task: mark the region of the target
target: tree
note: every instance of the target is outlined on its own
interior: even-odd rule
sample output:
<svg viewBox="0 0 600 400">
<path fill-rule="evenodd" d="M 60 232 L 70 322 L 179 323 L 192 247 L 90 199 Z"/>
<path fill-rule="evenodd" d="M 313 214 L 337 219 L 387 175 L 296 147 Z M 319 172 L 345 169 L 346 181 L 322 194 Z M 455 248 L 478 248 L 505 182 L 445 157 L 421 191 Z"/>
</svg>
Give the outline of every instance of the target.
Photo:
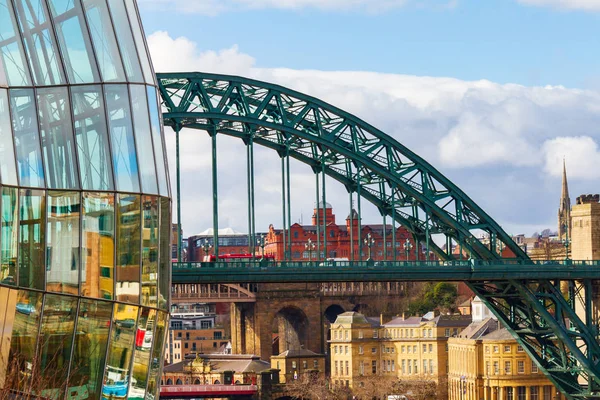
<svg viewBox="0 0 600 400">
<path fill-rule="evenodd" d="M 331 382 L 318 373 L 303 373 L 298 376 L 298 378 L 286 383 L 284 389 L 284 393 L 288 396 L 294 399 L 303 400 L 346 400 L 349 396 L 350 393 L 349 389 L 344 386 L 337 386 L 331 385 Z"/>
<path fill-rule="evenodd" d="M 407 395 L 410 399 L 419 400 L 432 400 L 438 398 L 438 386 L 435 381 L 431 381 L 415 379 L 410 379 L 402 380 L 400 379 L 395 382 L 393 394 Z"/>
<path fill-rule="evenodd" d="M 436 309 L 447 312 L 453 312 L 456 308 L 456 302 L 458 295 L 456 286 L 452 284 L 444 282 L 440 282 L 436 284 L 428 283 L 423 287 L 421 298 L 412 301 L 409 305 L 408 311 L 412 314 L 423 314 Z"/>
</svg>

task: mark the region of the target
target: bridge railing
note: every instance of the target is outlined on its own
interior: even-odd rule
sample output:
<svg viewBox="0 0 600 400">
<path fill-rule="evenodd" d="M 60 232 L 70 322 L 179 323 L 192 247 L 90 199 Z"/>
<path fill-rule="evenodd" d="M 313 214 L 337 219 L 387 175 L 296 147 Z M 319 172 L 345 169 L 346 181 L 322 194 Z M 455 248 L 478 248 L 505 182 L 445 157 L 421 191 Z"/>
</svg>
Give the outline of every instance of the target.
<svg viewBox="0 0 600 400">
<path fill-rule="evenodd" d="M 215 392 L 242 392 L 257 391 L 257 385 L 240 385 L 213 384 L 209 385 L 161 385 L 160 392 L 161 390 L 161 394 L 170 394 L 181 393 L 181 394 L 193 392 L 195 393 L 200 392 L 204 392 L 208 393 Z"/>
<path fill-rule="evenodd" d="M 329 268 L 352 267 L 360 268 L 379 267 L 457 267 L 482 267 L 515 266 L 519 265 L 528 266 L 542 265 L 547 266 L 600 266 L 600 260 L 527 260 L 515 259 L 485 260 L 467 259 L 465 260 L 433 261 L 314 261 L 310 262 L 296 261 L 272 261 L 268 260 L 248 261 L 220 262 L 173 262 L 172 267 L 174 271 L 179 270 L 187 270 L 199 268 L 214 269 L 235 269 L 239 268 L 250 269 L 277 268 L 288 268 L 293 269 L 311 267 Z"/>
</svg>

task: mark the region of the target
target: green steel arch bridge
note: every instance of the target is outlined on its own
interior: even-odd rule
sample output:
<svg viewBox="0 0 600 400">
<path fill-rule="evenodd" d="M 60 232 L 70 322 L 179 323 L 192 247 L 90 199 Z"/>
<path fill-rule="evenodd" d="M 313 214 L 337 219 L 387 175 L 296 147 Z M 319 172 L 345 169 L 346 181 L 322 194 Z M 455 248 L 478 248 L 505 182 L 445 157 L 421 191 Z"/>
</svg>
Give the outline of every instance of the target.
<svg viewBox="0 0 600 400">
<path fill-rule="evenodd" d="M 364 121 L 323 101 L 281 86 L 240 77 L 197 73 L 157 73 L 162 100 L 164 124 L 173 128 L 176 134 L 178 163 L 179 159 L 179 135 L 182 128 L 201 129 L 211 135 L 214 245 L 218 254 L 217 158 L 217 136 L 224 135 L 240 138 L 246 146 L 248 193 L 248 223 L 251 247 L 255 242 L 254 201 L 254 144 L 275 150 L 281 159 L 283 203 L 284 241 L 287 257 L 291 254 L 291 238 L 284 235 L 291 225 L 289 159 L 295 159 L 311 167 L 316 177 L 317 199 L 326 200 L 325 175 L 343 184 L 350 195 L 357 194 L 359 221 L 362 199 L 375 205 L 384 219 L 388 218 L 409 230 L 415 241 L 435 253 L 440 261 L 357 261 L 269 262 L 263 261 L 240 263 L 173 263 L 173 283 L 225 283 L 347 281 L 464 281 L 485 303 L 557 388 L 568 398 L 600 398 L 600 354 L 598 322 L 594 313 L 594 281 L 600 278 L 600 265 L 594 262 L 564 261 L 533 262 L 500 226 L 465 193 L 422 158 L 393 138 Z M 451 251 L 454 244 L 470 255 L 468 260 L 456 260 Z M 327 255 L 327 227 L 323 219 L 316 224 L 323 234 L 322 247 Z M 507 259 L 501 256 L 503 247 L 509 249 L 515 257 Z M 476 238 L 483 233 L 489 237 L 489 243 L 484 243 Z M 358 244 L 362 243 L 358 228 Z M 319 175 L 322 189 L 319 196 Z"/>
</svg>

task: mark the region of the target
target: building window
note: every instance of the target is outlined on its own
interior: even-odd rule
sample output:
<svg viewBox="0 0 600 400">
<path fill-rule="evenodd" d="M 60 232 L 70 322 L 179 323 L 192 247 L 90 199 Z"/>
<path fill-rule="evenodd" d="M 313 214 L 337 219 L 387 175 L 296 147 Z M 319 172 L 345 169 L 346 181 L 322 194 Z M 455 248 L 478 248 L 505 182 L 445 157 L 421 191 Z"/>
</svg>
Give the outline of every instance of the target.
<svg viewBox="0 0 600 400">
<path fill-rule="evenodd" d="M 292 361 L 292 368 L 295 369 L 297 368 L 297 363 L 296 361 Z"/>
<path fill-rule="evenodd" d="M 431 358 L 429 361 L 429 370 L 430 374 L 433 374 L 434 373 L 433 366 L 433 361 Z"/>
<path fill-rule="evenodd" d="M 531 372 L 534 373 L 538 373 L 539 371 L 537 364 L 536 365 L 534 361 L 531 361 Z"/>
<path fill-rule="evenodd" d="M 364 361 L 360 361 L 359 364 L 359 375 L 364 375 Z"/>
<path fill-rule="evenodd" d="M 489 346 L 485 346 L 485 353 L 489 353 L 490 351 L 490 350 Z"/>
<path fill-rule="evenodd" d="M 526 400 L 526 387 L 522 386 L 518 386 L 520 387 L 517 387 L 517 400 Z"/>
<path fill-rule="evenodd" d="M 422 347 L 422 349 L 423 353 L 427 353 L 427 344 L 423 344 Z"/>
<path fill-rule="evenodd" d="M 417 345 L 414 345 L 413 348 L 413 353 L 417 353 Z"/>
<path fill-rule="evenodd" d="M 377 362 L 378 361 L 374 360 L 372 362 L 372 374 L 376 374 L 377 372 Z"/>
<path fill-rule="evenodd" d="M 377 352 L 377 348 L 376 347 L 372 347 L 372 354 L 376 354 Z"/>
<path fill-rule="evenodd" d="M 402 374 L 405 374 L 406 372 L 406 367 L 405 363 L 407 361 L 403 359 L 401 362 L 401 370 Z"/>
<path fill-rule="evenodd" d="M 445 330 L 445 337 L 450 337 L 450 330 L 451 329 L 447 328 Z"/>
<path fill-rule="evenodd" d="M 308 369 L 308 363 L 305 359 L 303 362 L 303 369 Z"/>
<path fill-rule="evenodd" d="M 335 366 L 335 374 L 336 376 L 339 375 L 338 365 L 338 361 L 336 360 L 334 364 Z"/>
<path fill-rule="evenodd" d="M 433 346 L 431 345 L 433 344 L 429 344 L 429 352 L 432 353 Z"/>
<path fill-rule="evenodd" d="M 544 400 L 551 400 L 552 396 L 553 386 L 544 386 Z"/>
<path fill-rule="evenodd" d="M 524 370 L 524 362 L 523 360 L 519 360 L 518 362 L 517 360 L 518 366 L 518 373 L 522 374 L 522 373 L 526 372 Z"/>
<path fill-rule="evenodd" d="M 359 354 L 363 354 L 363 346 L 361 345 L 359 345 L 358 350 Z"/>
<path fill-rule="evenodd" d="M 345 330 L 345 340 L 348 340 L 349 334 L 348 330 Z"/>
<path fill-rule="evenodd" d="M 338 353 L 338 349 L 337 346 L 333 346 L 334 352 L 334 354 L 337 354 Z"/>
<path fill-rule="evenodd" d="M 358 334 L 358 338 L 361 339 L 363 339 L 363 331 L 361 330 L 359 330 Z"/>
<path fill-rule="evenodd" d="M 313 360 L 313 367 L 314 369 L 318 369 L 319 368 L 318 364 L 318 360 Z"/>
<path fill-rule="evenodd" d="M 303 251 L 302 256 L 303 259 L 308 259 L 309 257 L 309 252 L 307 251 Z"/>
<path fill-rule="evenodd" d="M 495 361 L 493 362 L 494 374 L 497 375 L 499 374 L 499 361 Z"/>
<path fill-rule="evenodd" d="M 392 360 L 391 363 L 391 371 L 394 372 L 395 370 L 395 360 Z"/>
<path fill-rule="evenodd" d="M 345 368 L 346 376 L 347 376 L 351 375 L 349 373 L 349 361 L 345 361 Z"/>
<path fill-rule="evenodd" d="M 414 372 L 414 374 L 418 374 L 418 360 L 414 359 L 416 360 L 413 360 Z"/>
<path fill-rule="evenodd" d="M 429 335 L 427 336 L 432 337 L 433 330 L 431 329 L 428 330 Z"/>
<path fill-rule="evenodd" d="M 294 231 L 293 234 L 295 239 L 297 239 L 299 235 L 298 231 Z"/>
<path fill-rule="evenodd" d="M 509 345 L 505 345 L 504 348 L 504 352 L 506 353 L 510 353 L 511 351 L 511 346 Z"/>
<path fill-rule="evenodd" d="M 407 352 L 410 353 L 412 352 L 412 346 L 407 346 Z"/>
<path fill-rule="evenodd" d="M 507 375 L 511 374 L 511 362 L 509 361 L 505 361 L 504 372 Z"/>
<path fill-rule="evenodd" d="M 377 330 L 373 330 L 373 338 L 378 338 L 378 332 Z"/>
<path fill-rule="evenodd" d="M 530 400 L 539 400 L 539 389 L 537 386 L 534 386 L 530 387 Z"/>
<path fill-rule="evenodd" d="M 408 372 L 408 374 L 412 374 L 412 365 L 411 360 L 407 360 Z"/>
<path fill-rule="evenodd" d="M 423 374 L 427 374 L 427 360 L 424 359 L 423 362 Z"/>
<path fill-rule="evenodd" d="M 499 351 L 499 346 L 495 345 L 494 347 L 493 345 L 493 351 L 494 353 L 498 353 Z"/>
<path fill-rule="evenodd" d="M 513 387 L 507 386 L 509 387 L 505 387 L 506 399 L 511 400 L 513 399 L 513 391 L 514 393 Z"/>
<path fill-rule="evenodd" d="M 486 375 L 489 375 L 490 373 L 490 361 L 486 361 L 486 366 L 485 371 Z"/>
<path fill-rule="evenodd" d="M 524 352 L 524 348 L 520 345 L 518 345 L 517 350 L 517 352 Z"/>
<path fill-rule="evenodd" d="M 403 346 L 405 345 L 401 346 L 401 353 L 405 353 L 405 346 Z"/>
<path fill-rule="evenodd" d="M 348 347 L 346 344 L 345 349 L 345 354 L 348 354 Z"/>
</svg>

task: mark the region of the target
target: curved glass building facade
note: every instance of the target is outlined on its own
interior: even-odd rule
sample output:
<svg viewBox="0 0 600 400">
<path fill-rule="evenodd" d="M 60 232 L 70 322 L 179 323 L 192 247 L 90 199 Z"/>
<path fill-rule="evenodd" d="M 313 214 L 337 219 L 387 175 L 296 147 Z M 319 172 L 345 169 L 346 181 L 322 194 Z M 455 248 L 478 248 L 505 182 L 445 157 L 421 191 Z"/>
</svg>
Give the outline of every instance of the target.
<svg viewBox="0 0 600 400">
<path fill-rule="evenodd" d="M 135 0 L 0 0 L 0 392 L 11 390 L 57 399 L 158 398 L 158 386 L 169 307 L 171 207 L 166 158 L 156 84 Z"/>
</svg>

